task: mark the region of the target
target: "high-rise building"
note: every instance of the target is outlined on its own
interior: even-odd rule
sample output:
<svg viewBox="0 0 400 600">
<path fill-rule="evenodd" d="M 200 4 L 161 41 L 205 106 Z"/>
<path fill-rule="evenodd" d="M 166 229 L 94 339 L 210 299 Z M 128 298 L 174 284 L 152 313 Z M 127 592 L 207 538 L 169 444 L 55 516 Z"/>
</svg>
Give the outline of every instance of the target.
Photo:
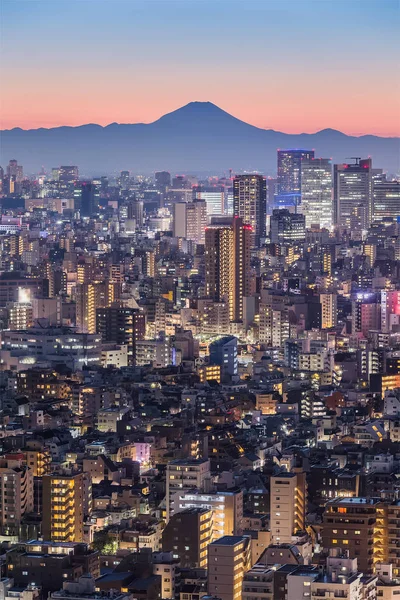
<svg viewBox="0 0 400 600">
<path fill-rule="evenodd" d="M 304 531 L 305 527 L 306 503 L 307 492 L 306 485 L 306 474 L 301 471 L 297 472 L 283 472 L 275 476 L 272 476 L 270 480 L 270 518 L 271 540 L 274 544 L 292 543 L 292 537 L 299 531 Z"/>
<path fill-rule="evenodd" d="M 187 202 L 177 202 L 172 205 L 173 223 L 173 233 L 174 237 L 179 237 L 186 238 L 186 222 Z"/>
<path fill-rule="evenodd" d="M 103 308 L 109 306 L 113 301 L 117 300 L 116 296 L 120 288 L 119 284 L 108 280 L 104 282 L 81 283 L 76 286 L 76 323 L 78 330 L 83 333 L 96 333 L 96 312 L 98 308 Z"/>
<path fill-rule="evenodd" d="M 31 469 L 26 466 L 23 454 L 19 454 L 14 457 L 7 459 L 0 464 L 0 530 L 3 535 L 18 535 L 18 528 L 24 515 L 33 511 L 33 473 Z"/>
<path fill-rule="evenodd" d="M 361 159 L 357 158 L 355 163 L 351 164 L 338 164 L 334 165 L 334 222 L 336 226 L 343 230 L 352 231 L 358 234 L 368 229 L 372 214 L 372 180 L 373 172 L 371 159 Z"/>
<path fill-rule="evenodd" d="M 190 490 L 202 490 L 205 481 L 210 475 L 210 463 L 208 459 L 203 458 L 199 459 L 179 459 L 172 461 L 167 465 L 166 483 L 166 518 L 167 524 L 174 512 L 174 505 L 173 498 L 176 492 L 183 493 Z"/>
<path fill-rule="evenodd" d="M 306 228 L 310 228 L 315 224 L 328 229 L 332 229 L 333 219 L 333 201 L 332 197 L 333 191 L 332 165 L 330 159 L 318 158 L 312 158 L 301 160 L 301 211 L 305 216 Z"/>
<path fill-rule="evenodd" d="M 299 243 L 304 241 L 306 232 L 305 219 L 305 215 L 292 213 L 287 209 L 275 209 L 271 217 L 270 224 L 270 239 L 271 243 L 288 243 L 290 244 L 298 242 Z"/>
<path fill-rule="evenodd" d="M 63 183 L 68 183 L 76 181 L 79 179 L 79 174 L 78 167 L 76 166 L 60 166 L 58 170 L 59 172 L 58 176 L 58 180 Z"/>
<path fill-rule="evenodd" d="M 277 168 L 278 190 L 278 194 L 301 194 L 302 190 L 302 170 L 301 166 L 303 160 L 309 160 L 314 158 L 314 150 L 296 149 L 288 149 L 286 150 L 278 150 L 277 155 Z"/>
<path fill-rule="evenodd" d="M 214 187 L 196 186 L 193 190 L 193 194 L 195 199 L 202 200 L 206 203 L 206 210 L 208 216 L 213 215 L 220 215 L 224 214 L 225 210 L 225 191 L 223 187 L 219 186 Z"/>
<path fill-rule="evenodd" d="M 208 545 L 212 542 L 213 524 L 213 514 L 211 510 L 206 508 L 188 508 L 173 515 L 163 531 L 162 540 L 162 547 L 164 552 L 172 550 L 174 558 L 179 559 L 181 568 L 207 568 L 207 551 Z"/>
<path fill-rule="evenodd" d="M 98 213 L 99 209 L 99 192 L 98 187 L 94 184 L 90 182 L 82 182 L 82 184 L 75 189 L 74 196 L 75 204 L 75 208 L 80 210 L 81 217 L 91 217 Z"/>
<path fill-rule="evenodd" d="M 398 290 L 391 291 L 387 290 L 381 290 L 381 328 L 382 332 L 390 332 L 394 325 L 400 324 L 400 291 Z"/>
<path fill-rule="evenodd" d="M 129 364 L 134 365 L 136 361 L 136 345 L 139 340 L 143 340 L 145 335 L 145 314 L 137 309 L 121 306 L 116 303 L 113 306 L 102 308 L 98 308 L 96 312 L 96 330 L 102 337 L 102 341 L 127 346 Z"/>
<path fill-rule="evenodd" d="M 118 179 L 118 183 L 122 190 L 124 190 L 128 189 L 130 182 L 130 171 L 122 171 L 120 172 L 120 176 Z"/>
<path fill-rule="evenodd" d="M 155 175 L 155 182 L 157 187 L 160 191 L 165 192 L 167 188 L 171 186 L 171 177 L 170 173 L 165 171 L 160 171 L 162 172 L 156 172 Z"/>
<path fill-rule="evenodd" d="M 186 239 L 194 242 L 198 244 L 205 244 L 205 231 L 207 224 L 207 205 L 205 200 L 199 199 L 195 199 L 194 201 L 186 204 Z"/>
<path fill-rule="evenodd" d="M 18 165 L 18 161 L 15 159 L 11 159 L 7 167 L 7 177 L 11 180 L 17 183 L 21 183 L 23 179 L 23 167 L 20 165 Z"/>
<path fill-rule="evenodd" d="M 83 542 L 83 527 L 84 519 L 91 513 L 91 477 L 84 473 L 79 473 L 74 475 L 64 475 L 58 474 L 44 475 L 42 479 L 43 484 L 43 510 L 42 531 L 43 539 L 47 541 L 68 542 Z"/>
<path fill-rule="evenodd" d="M 373 189 L 372 212 L 372 221 L 378 221 L 387 218 L 397 219 L 400 215 L 400 181 L 388 181 L 385 177 L 373 178 Z"/>
<path fill-rule="evenodd" d="M 255 246 L 259 246 L 261 238 L 265 237 L 266 233 L 266 180 L 264 176 L 257 174 L 236 175 L 233 182 L 234 208 L 234 216 L 242 218 L 243 223 L 251 225 L 253 232 L 253 242 Z"/>
<path fill-rule="evenodd" d="M 370 293 L 358 293 L 352 303 L 352 334 L 362 333 L 365 338 L 368 338 L 370 330 L 376 330 L 380 328 L 381 306 L 378 301 L 376 294 Z"/>
<path fill-rule="evenodd" d="M 321 312 L 321 329 L 325 329 L 334 327 L 337 323 L 337 298 L 336 294 L 328 293 L 320 294 Z"/>
<path fill-rule="evenodd" d="M 208 546 L 208 591 L 209 595 L 222 600 L 240 600 L 242 597 L 242 585 L 244 574 L 251 568 L 251 541 L 250 537 L 240 536 L 225 536 L 215 541 Z"/>
<path fill-rule="evenodd" d="M 206 274 L 205 278 L 206 288 L 206 296 L 217 302 L 226 302 L 229 306 L 230 321 L 241 321 L 243 317 L 243 298 L 251 295 L 252 291 L 250 264 L 250 253 L 252 238 L 252 229 L 250 225 L 243 224 L 241 218 L 234 218 L 231 225 L 211 226 L 206 229 L 205 236 L 205 262 Z"/>
</svg>

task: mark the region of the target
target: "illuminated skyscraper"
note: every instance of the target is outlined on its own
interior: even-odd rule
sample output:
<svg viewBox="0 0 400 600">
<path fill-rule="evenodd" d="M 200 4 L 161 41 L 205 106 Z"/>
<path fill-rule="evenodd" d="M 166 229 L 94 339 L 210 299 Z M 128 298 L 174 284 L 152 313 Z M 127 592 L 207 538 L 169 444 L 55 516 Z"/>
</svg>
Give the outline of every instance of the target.
<svg viewBox="0 0 400 600">
<path fill-rule="evenodd" d="M 333 213 L 332 190 L 333 185 L 332 172 L 332 165 L 330 159 L 318 158 L 301 160 L 301 212 L 305 215 L 306 221 L 306 228 L 310 228 L 314 224 L 331 229 L 333 221 Z"/>
<path fill-rule="evenodd" d="M 334 223 L 340 228 L 355 232 L 359 234 L 367 229 L 369 224 L 372 211 L 372 160 L 355 158 L 355 164 L 338 164 L 334 165 Z"/>
<path fill-rule="evenodd" d="M 206 296 L 217 302 L 227 302 L 229 306 L 230 321 L 241 321 L 243 317 L 243 298 L 251 295 L 250 256 L 250 252 L 253 231 L 250 225 L 243 224 L 241 218 L 234 218 L 231 226 L 211 226 L 206 229 L 205 240 Z"/>
<path fill-rule="evenodd" d="M 393 218 L 395 219 L 400 216 L 400 181 L 387 181 L 385 177 L 373 178 L 372 221 L 378 221 L 387 218 Z"/>
<path fill-rule="evenodd" d="M 239 175 L 234 178 L 233 185 L 234 207 L 234 216 L 242 219 L 243 223 L 249 224 L 253 230 L 254 245 L 259 246 L 261 238 L 266 236 L 266 180 L 264 176 L 257 174 L 247 174 L 245 175 Z"/>
<path fill-rule="evenodd" d="M 314 150 L 294 149 L 288 149 L 286 150 L 278 150 L 277 157 L 278 194 L 292 194 L 301 193 L 302 189 L 302 183 L 301 179 L 302 175 L 301 165 L 303 160 L 309 160 L 314 157 Z"/>
</svg>

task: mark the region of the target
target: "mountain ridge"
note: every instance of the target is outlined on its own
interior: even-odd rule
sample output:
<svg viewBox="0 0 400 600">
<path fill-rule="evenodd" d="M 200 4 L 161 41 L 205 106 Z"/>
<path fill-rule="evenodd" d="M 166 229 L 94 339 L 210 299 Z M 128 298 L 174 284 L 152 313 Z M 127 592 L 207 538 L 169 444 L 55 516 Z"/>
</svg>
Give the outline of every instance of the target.
<svg viewBox="0 0 400 600">
<path fill-rule="evenodd" d="M 166 114 L 150 123 L 112 123 L 103 126 L 95 123 L 32 129 L 13 128 L 1 131 L 0 164 L 7 163 L 10 158 L 17 158 L 27 172 L 33 172 L 44 164 L 49 168 L 58 164 L 77 164 L 84 173 L 112 172 L 128 168 L 133 171 L 145 173 L 160 169 L 220 172 L 229 168 L 236 170 L 259 170 L 271 175 L 276 169 L 276 150 L 280 147 L 300 148 L 306 146 L 315 149 L 317 156 L 330 156 L 336 162 L 343 162 L 347 156 L 373 156 L 374 165 L 394 173 L 399 172 L 400 138 L 369 135 L 351 136 L 337 130 L 326 128 L 314 133 L 293 134 L 257 127 L 239 119 L 210 102 L 198 102 L 194 101 Z"/>
</svg>

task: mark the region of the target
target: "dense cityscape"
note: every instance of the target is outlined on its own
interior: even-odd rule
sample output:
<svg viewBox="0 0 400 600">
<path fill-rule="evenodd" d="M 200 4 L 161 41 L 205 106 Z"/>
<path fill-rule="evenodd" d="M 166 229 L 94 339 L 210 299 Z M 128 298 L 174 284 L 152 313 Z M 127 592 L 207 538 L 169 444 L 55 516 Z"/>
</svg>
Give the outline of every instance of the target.
<svg viewBox="0 0 400 600">
<path fill-rule="evenodd" d="M 339 165 L 309 149 L 279 149 L 275 175 L 229 172 L 208 177 L 159 171 L 150 176 L 128 171 L 88 178 L 80 176 L 79 165 L 61 166 L 28 175 L 15 157 L 1 170 L 0 277 L 0 514 L 1 568 L 0 595 L 2 600 L 168 600 L 298 600 L 305 599 L 394 600 L 400 596 L 400 186 L 397 174 L 387 173 L 370 158 L 355 157 Z"/>
</svg>

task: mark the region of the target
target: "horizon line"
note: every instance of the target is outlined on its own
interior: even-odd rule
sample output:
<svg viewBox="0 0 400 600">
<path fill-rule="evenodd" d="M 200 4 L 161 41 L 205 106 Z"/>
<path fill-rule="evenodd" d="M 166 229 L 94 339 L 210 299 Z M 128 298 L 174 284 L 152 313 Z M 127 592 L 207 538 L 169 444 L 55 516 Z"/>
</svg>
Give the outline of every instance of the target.
<svg viewBox="0 0 400 600">
<path fill-rule="evenodd" d="M 65 128 L 78 128 L 90 126 L 98 127 L 105 129 L 114 125 L 120 126 L 151 125 L 156 123 L 162 119 L 195 104 L 210 105 L 234 119 L 249 126 L 262 131 L 277 133 L 285 135 L 297 136 L 306 135 L 316 135 L 325 131 L 329 131 L 350 137 L 354 137 L 359 138 L 368 136 L 377 137 L 384 139 L 396 139 L 400 137 L 400 133 L 396 134 L 383 135 L 376 133 L 347 133 L 343 131 L 329 127 L 325 127 L 311 132 L 307 131 L 302 131 L 294 133 L 289 133 L 285 131 L 277 130 L 270 127 L 263 127 L 244 121 L 221 108 L 217 105 L 209 101 L 193 101 L 181 106 L 174 110 L 163 114 L 154 120 L 147 122 L 119 122 L 113 121 L 103 125 L 99 123 L 88 122 L 72 125 L 64 124 L 48 126 L 40 125 L 36 127 L 31 127 L 25 128 L 17 125 L 10 128 L 0 129 L 1 133 L 10 132 L 17 130 L 26 132 L 42 130 L 50 131 L 51 130 Z"/>
</svg>

